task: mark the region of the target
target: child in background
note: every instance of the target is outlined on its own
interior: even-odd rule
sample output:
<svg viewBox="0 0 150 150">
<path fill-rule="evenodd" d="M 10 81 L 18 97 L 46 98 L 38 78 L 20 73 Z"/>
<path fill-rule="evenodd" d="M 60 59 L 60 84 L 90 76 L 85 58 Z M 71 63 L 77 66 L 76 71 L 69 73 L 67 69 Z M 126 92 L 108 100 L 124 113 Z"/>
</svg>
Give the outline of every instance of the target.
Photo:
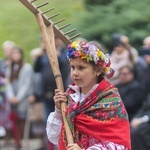
<svg viewBox="0 0 150 150">
<path fill-rule="evenodd" d="M 108 82 L 106 78 L 110 78 L 114 72 L 112 68 L 109 67 L 111 63 L 108 54 L 105 54 L 104 49 L 101 45 L 95 42 L 90 42 L 76 41 L 68 45 L 67 57 L 69 61 L 71 68 L 71 78 L 73 82 L 68 88 L 65 94 L 58 89 L 55 90 L 54 102 L 55 100 L 55 111 L 50 114 L 47 121 L 47 127 L 46 129 L 49 140 L 56 145 L 57 145 L 59 150 L 90 150 L 94 149 L 99 150 L 131 150 L 130 145 L 130 134 L 128 116 L 126 110 L 118 92 L 118 89 L 114 87 L 114 85 Z M 63 121 L 62 122 L 62 117 L 60 103 L 65 101 L 67 104 L 65 115 L 73 136 L 74 142 L 73 144 L 67 144 Z"/>
</svg>

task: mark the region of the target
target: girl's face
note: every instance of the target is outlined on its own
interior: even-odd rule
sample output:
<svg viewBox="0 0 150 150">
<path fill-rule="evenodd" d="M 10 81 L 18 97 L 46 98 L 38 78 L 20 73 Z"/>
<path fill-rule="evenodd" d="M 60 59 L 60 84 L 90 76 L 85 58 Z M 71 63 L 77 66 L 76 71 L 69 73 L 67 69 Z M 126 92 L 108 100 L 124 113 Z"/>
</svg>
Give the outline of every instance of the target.
<svg viewBox="0 0 150 150">
<path fill-rule="evenodd" d="M 18 49 L 14 49 L 12 53 L 12 56 L 11 57 L 13 62 L 18 63 L 21 61 L 22 57 L 21 53 Z"/>
<path fill-rule="evenodd" d="M 85 62 L 80 58 L 75 58 L 70 60 L 71 72 L 71 78 L 74 83 L 81 88 L 82 93 L 85 94 L 96 84 L 97 84 L 98 80 L 98 75 L 100 75 L 100 71 L 95 70 L 93 66 L 89 63 Z"/>
</svg>

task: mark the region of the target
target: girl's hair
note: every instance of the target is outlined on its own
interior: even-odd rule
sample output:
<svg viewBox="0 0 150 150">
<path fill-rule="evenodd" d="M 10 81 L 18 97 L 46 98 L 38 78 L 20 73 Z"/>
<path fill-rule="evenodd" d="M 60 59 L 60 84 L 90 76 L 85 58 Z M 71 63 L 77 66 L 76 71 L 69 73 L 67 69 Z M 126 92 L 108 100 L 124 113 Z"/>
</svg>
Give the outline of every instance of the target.
<svg viewBox="0 0 150 150">
<path fill-rule="evenodd" d="M 94 45 L 104 53 L 106 54 L 108 51 L 104 46 L 105 45 L 103 45 L 97 41 L 90 41 L 89 43 L 93 44 Z"/>
<path fill-rule="evenodd" d="M 4 48 L 8 46 L 12 48 L 13 48 L 17 45 L 12 41 L 8 41 L 10 40 L 3 42 L 2 47 L 4 49 L 6 49 Z"/>
<path fill-rule="evenodd" d="M 11 71 L 10 78 L 10 82 L 12 82 L 16 79 L 18 78 L 19 74 L 20 71 L 23 65 L 24 61 L 24 55 L 23 50 L 19 47 L 15 46 L 17 47 L 14 47 L 13 52 L 16 51 L 18 51 L 20 53 L 21 57 L 21 58 L 17 63 L 12 60 L 11 65 Z"/>
<path fill-rule="evenodd" d="M 91 41 L 88 43 L 90 43 L 94 45 L 104 53 L 107 53 L 107 50 L 106 49 L 103 45 L 96 41 Z M 103 70 L 102 72 L 98 77 L 98 82 L 99 82 L 104 79 L 105 74 Z M 94 68 L 97 67 L 99 66 L 96 66 L 92 61 L 91 63 Z"/>
<path fill-rule="evenodd" d="M 102 81 L 104 79 L 105 75 L 105 74 L 102 70 L 102 72 L 98 77 L 98 83 Z M 89 62 L 93 67 L 94 70 L 101 69 L 103 68 L 98 68 L 100 67 L 94 64 L 96 63 L 92 62 Z"/>
</svg>

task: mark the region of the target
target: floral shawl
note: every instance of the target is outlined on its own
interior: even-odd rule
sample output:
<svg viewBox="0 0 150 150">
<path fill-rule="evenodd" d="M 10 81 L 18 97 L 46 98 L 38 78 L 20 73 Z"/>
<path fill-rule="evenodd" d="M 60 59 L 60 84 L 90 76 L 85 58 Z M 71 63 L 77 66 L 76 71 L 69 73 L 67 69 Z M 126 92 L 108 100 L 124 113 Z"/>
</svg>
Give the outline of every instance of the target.
<svg viewBox="0 0 150 150">
<path fill-rule="evenodd" d="M 97 88 L 81 103 L 75 103 L 69 95 L 70 94 L 75 92 L 71 89 L 67 89 L 68 97 L 68 102 L 66 110 L 66 117 L 74 139 L 74 142 L 78 144 L 83 150 L 83 148 L 85 149 L 89 147 L 89 143 L 90 139 L 95 139 L 95 143 L 92 145 L 97 144 L 103 142 L 112 142 L 126 146 L 129 150 L 131 149 L 130 146 L 130 136 L 128 116 L 126 110 L 118 92 L 117 88 L 114 87 L 114 86 L 104 79 L 99 83 L 99 84 Z M 58 147 L 59 150 L 66 150 L 66 138 L 64 129 L 64 125 L 62 125 L 62 128 L 59 142 Z"/>
</svg>

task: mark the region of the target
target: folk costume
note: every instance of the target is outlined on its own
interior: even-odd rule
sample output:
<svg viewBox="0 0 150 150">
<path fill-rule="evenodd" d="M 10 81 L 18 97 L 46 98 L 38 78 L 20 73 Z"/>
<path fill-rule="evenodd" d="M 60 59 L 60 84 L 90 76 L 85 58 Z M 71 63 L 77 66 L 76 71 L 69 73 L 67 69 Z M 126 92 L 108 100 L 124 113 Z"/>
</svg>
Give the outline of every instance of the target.
<svg viewBox="0 0 150 150">
<path fill-rule="evenodd" d="M 101 47 L 99 48 L 95 46 L 92 42 L 87 43 L 87 42 L 78 41 L 68 45 L 67 59 L 70 59 L 79 57 L 87 62 L 91 62 L 95 65 L 101 68 L 102 72 L 98 79 L 98 83 L 94 84 L 94 86 L 85 94 L 82 93 L 82 89 L 78 85 L 74 83 L 70 85 L 66 92 L 67 94 L 67 105 L 65 113 L 67 121 L 72 133 L 74 139 L 74 143 L 77 143 L 81 149 L 86 150 L 131 150 L 130 145 L 130 136 L 128 116 L 126 110 L 118 92 L 118 89 L 114 87 L 114 85 L 107 81 L 104 76 L 110 78 L 114 73 L 113 69 L 110 66 L 110 59 L 108 54 L 104 54 Z M 62 119 L 61 111 L 55 108 L 55 112 L 51 113 L 48 118 L 46 127 L 47 135 L 50 141 L 58 146 L 58 150 L 67 150 L 67 145 L 64 125 Z"/>
<path fill-rule="evenodd" d="M 68 95 L 67 102 L 68 105 L 66 111 L 66 117 L 74 138 L 75 142 L 78 143 L 81 148 L 90 150 L 90 147 L 94 148 L 93 147 L 101 149 L 110 150 L 114 148 L 118 150 L 130 150 L 130 143 L 129 126 L 128 117 L 125 108 L 121 99 L 120 98 L 118 91 L 114 86 L 104 79 L 97 85 L 95 85 L 93 90 L 86 94 L 88 95 L 80 96 L 84 99 L 79 99 L 79 102 L 77 99 L 79 92 L 75 89 L 79 88 L 75 85 L 70 87 L 67 91 Z M 49 115 L 47 126 L 47 133 L 49 140 L 55 144 L 58 142 L 58 150 L 66 150 L 66 141 L 64 127 L 62 123 L 62 129 L 61 126 L 61 120 L 60 115 L 55 112 Z M 59 142 L 57 141 L 59 137 L 59 133 L 60 137 Z M 61 134 L 57 131 L 61 130 Z M 51 127 L 54 130 L 50 130 Z M 56 126 L 59 124 L 60 126 Z"/>
</svg>

